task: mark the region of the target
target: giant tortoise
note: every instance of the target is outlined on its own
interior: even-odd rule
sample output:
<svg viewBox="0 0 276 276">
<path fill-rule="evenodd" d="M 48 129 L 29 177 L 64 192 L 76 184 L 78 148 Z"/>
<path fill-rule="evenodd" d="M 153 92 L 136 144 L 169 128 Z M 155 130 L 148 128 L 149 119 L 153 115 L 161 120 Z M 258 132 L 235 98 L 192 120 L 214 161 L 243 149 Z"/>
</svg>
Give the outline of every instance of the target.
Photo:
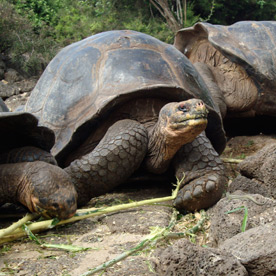
<svg viewBox="0 0 276 276">
<path fill-rule="evenodd" d="M 180 179 L 185 175 L 183 186 L 174 204 L 180 209 L 193 210 L 209 207 L 220 199 L 226 182 L 223 165 L 218 156 L 223 150 L 226 142 L 220 114 L 203 80 L 188 59 L 172 46 L 162 42 L 148 35 L 133 31 L 125 30 L 103 32 L 67 46 L 50 62 L 31 94 L 24 110 L 37 116 L 41 125 L 51 128 L 55 132 L 56 142 L 51 151 L 60 166 L 70 175 L 78 193 L 78 205 L 86 204 L 92 197 L 105 193 L 128 179 L 138 169 L 155 174 L 161 174 L 171 170 Z"/>
<path fill-rule="evenodd" d="M 0 97 L 0 127 L 1 131 L 0 140 L 0 206 L 5 203 L 9 202 L 14 203 L 20 203 L 26 207 L 32 212 L 41 213 L 46 216 L 55 217 L 62 219 L 68 218 L 75 213 L 77 205 L 77 195 L 74 187 L 68 174 L 56 165 L 56 161 L 49 152 L 55 141 L 53 131 L 43 126 L 38 126 L 38 120 L 34 115 L 24 112 L 9 112 Z M 63 194 L 62 199 L 59 194 Z"/>
<path fill-rule="evenodd" d="M 187 56 L 195 66 L 203 77 L 213 96 L 214 101 L 218 105 L 223 116 L 234 117 L 245 117 L 259 115 L 263 115 L 276 116 L 276 49 L 275 45 L 276 41 L 276 22 L 272 21 L 241 21 L 229 26 L 214 25 L 207 23 L 198 23 L 191 27 L 182 29 L 176 34 L 174 46 Z"/>
</svg>

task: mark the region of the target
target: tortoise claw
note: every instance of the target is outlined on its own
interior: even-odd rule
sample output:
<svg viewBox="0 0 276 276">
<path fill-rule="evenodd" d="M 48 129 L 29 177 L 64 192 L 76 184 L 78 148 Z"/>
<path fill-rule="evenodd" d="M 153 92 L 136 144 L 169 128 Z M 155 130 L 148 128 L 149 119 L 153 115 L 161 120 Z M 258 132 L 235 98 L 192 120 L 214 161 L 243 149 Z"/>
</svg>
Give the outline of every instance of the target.
<svg viewBox="0 0 276 276">
<path fill-rule="evenodd" d="M 227 178 L 221 173 L 211 171 L 207 174 L 204 174 L 203 176 L 192 181 L 185 185 L 179 192 L 176 199 L 174 201 L 174 205 L 177 209 L 189 211 L 194 211 L 202 209 L 208 208 L 215 204 L 221 197 L 227 182 Z"/>
</svg>

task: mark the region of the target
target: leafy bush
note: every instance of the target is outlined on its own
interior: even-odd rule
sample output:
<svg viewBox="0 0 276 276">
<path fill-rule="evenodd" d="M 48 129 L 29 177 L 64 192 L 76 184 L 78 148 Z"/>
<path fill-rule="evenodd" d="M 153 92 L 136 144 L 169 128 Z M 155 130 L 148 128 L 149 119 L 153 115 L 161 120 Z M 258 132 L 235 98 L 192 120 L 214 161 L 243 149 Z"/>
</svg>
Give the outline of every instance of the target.
<svg viewBox="0 0 276 276">
<path fill-rule="evenodd" d="M 232 24 L 238 21 L 247 20 L 276 20 L 276 5 L 275 1 L 271 0 L 252 0 L 240 1 L 218 0 L 201 0 L 199 1 L 195 1 L 194 6 L 194 10 L 196 14 L 200 14 L 201 17 L 205 18 L 209 15 L 211 8 L 214 2 L 214 11 L 212 16 L 208 22 L 216 24 L 228 25 Z"/>
<path fill-rule="evenodd" d="M 58 20 L 57 15 L 57 13 L 62 6 L 63 8 L 63 0 L 14 0 L 13 3 L 18 14 L 22 15 L 28 18 L 32 24 L 35 30 L 39 31 L 45 24 L 51 26 L 52 26 L 56 25 Z"/>
<path fill-rule="evenodd" d="M 172 43 L 175 35 L 169 28 L 165 20 L 157 9 L 147 0 L 30 0 L 0 0 L 0 36 L 1 42 L 0 46 L 1 54 L 5 55 L 23 71 L 29 74 L 35 74 L 42 71 L 46 65 L 56 53 L 58 48 L 63 47 L 71 43 L 100 32 L 118 29 L 130 29 L 146 33 L 168 43 Z M 187 1 L 186 20 L 179 25 L 188 27 L 200 20 L 218 24 L 231 24 L 239 20 L 276 20 L 276 2 L 271 0 L 249 0 L 243 1 L 211 0 Z M 174 15 L 176 10 L 176 0 L 168 0 L 169 7 Z"/>
<path fill-rule="evenodd" d="M 47 31 L 36 34 L 30 21 L 25 17 L 18 14 L 15 10 L 13 5 L 6 0 L 2 0 L 0 4 L 0 38 L 1 42 L 0 47 L 1 54 L 16 68 L 20 70 L 22 74 L 33 75 L 40 73 L 55 54 L 57 49 L 57 45 L 51 37 L 47 37 Z"/>
<path fill-rule="evenodd" d="M 112 1 L 104 0 L 76 1 L 66 0 L 66 4 L 64 8 L 59 10 L 58 16 L 59 20 L 55 28 L 55 36 L 59 43 L 65 45 L 97 33 L 110 30 L 121 29 L 130 29 L 150 34 L 166 42 L 173 42 L 173 34 L 167 27 L 164 21 L 158 16 L 154 16 L 151 12 L 149 2 L 145 0 L 134 0 L 130 1 L 122 0 L 114 0 Z"/>
</svg>

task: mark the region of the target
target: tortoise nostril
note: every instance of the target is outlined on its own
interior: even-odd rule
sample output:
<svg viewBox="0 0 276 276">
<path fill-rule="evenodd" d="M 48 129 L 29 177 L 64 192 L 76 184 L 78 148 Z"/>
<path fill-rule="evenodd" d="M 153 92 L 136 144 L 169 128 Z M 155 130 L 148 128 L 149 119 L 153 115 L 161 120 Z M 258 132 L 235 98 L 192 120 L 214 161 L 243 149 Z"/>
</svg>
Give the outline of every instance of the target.
<svg viewBox="0 0 276 276">
<path fill-rule="evenodd" d="M 196 103 L 196 107 L 203 108 L 204 106 L 204 105 L 203 101 L 200 101 Z"/>
</svg>

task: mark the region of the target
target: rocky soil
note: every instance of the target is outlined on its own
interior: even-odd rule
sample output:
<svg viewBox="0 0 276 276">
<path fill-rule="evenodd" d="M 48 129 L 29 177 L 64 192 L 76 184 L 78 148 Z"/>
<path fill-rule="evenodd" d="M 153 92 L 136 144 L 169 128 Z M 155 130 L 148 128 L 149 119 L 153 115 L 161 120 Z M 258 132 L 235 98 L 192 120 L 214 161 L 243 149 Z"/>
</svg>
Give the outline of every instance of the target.
<svg viewBox="0 0 276 276">
<path fill-rule="evenodd" d="M 208 218 L 204 223 L 202 229 L 195 235 L 187 235 L 179 239 L 168 239 L 139 251 L 133 255 L 94 275 L 126 276 L 161 275 L 276 275 L 276 202 L 275 198 L 276 194 L 276 130 L 274 135 L 237 136 L 230 139 L 222 157 L 245 159 L 239 164 L 225 162 L 229 179 L 228 192 L 216 205 L 207 211 Z M 0 275 L 39 275 L 43 276 L 58 275 L 82 275 L 90 269 L 116 257 L 137 245 L 149 235 L 154 227 L 166 228 L 171 220 L 173 210 L 168 201 L 160 205 L 146 206 L 83 220 L 37 234 L 38 238 L 44 243 L 59 244 L 71 244 L 87 249 L 77 252 L 69 252 L 64 250 L 45 248 L 26 238 L 0 245 Z M 147 183 L 133 184 L 129 183 L 106 195 L 94 199 L 85 207 L 105 206 L 171 195 L 172 186 L 159 183 Z M 0 96 L 4 98 L 11 110 L 24 103 L 36 80 L 32 79 L 27 81 L 21 78 L 19 74 L 5 68 L 0 86 Z M 9 205 L 0 208 L 0 228 L 6 227 L 23 216 L 22 210 Z M 194 214 L 179 215 L 172 232 L 184 232 L 192 227 L 202 218 L 199 212 Z M 241 226 L 247 212 L 246 230 L 242 233 Z M 235 212 L 228 212 L 237 209 Z"/>
<path fill-rule="evenodd" d="M 26 79 L 17 71 L 13 68 L 9 68 L 6 64 L 0 57 L 0 96 L 5 102 L 11 111 L 14 111 L 18 107 L 25 104 L 29 96 L 37 81 L 38 77 L 33 77 Z"/>
</svg>

